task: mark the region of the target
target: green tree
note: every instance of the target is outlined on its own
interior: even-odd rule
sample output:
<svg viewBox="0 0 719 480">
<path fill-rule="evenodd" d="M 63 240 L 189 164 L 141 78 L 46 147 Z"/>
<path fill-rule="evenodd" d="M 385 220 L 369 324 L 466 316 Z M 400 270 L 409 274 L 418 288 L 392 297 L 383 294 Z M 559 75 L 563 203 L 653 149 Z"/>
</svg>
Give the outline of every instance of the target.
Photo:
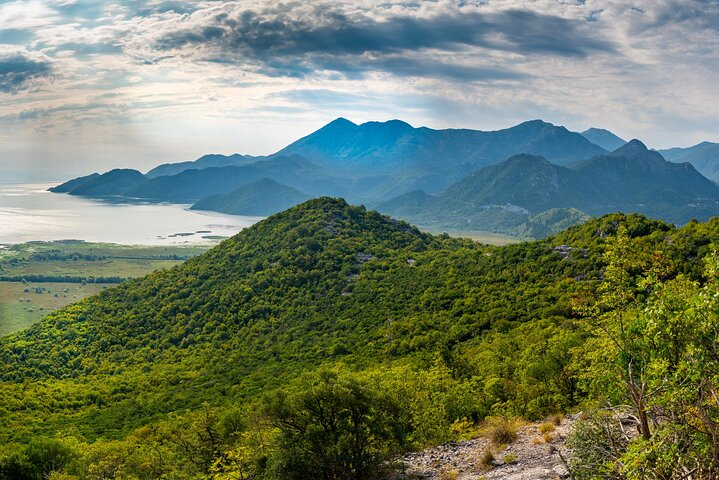
<svg viewBox="0 0 719 480">
<path fill-rule="evenodd" d="M 271 422 L 279 431 L 279 450 L 271 467 L 279 478 L 293 479 L 354 480 L 375 478 L 379 475 L 383 461 L 401 446 L 407 433 L 407 425 L 400 420 L 403 416 L 399 406 L 388 397 L 351 375 L 324 370 L 315 375 L 305 377 L 291 389 L 283 391 L 267 399 L 264 411 Z"/>
</svg>

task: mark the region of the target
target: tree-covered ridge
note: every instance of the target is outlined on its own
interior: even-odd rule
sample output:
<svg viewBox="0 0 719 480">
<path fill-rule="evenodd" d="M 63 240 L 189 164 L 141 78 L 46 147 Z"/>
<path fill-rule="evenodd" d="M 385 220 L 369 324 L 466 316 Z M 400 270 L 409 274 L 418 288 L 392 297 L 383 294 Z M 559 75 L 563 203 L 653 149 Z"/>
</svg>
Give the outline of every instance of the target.
<svg viewBox="0 0 719 480">
<path fill-rule="evenodd" d="M 667 280 L 680 274 L 701 283 L 704 260 L 719 237 L 719 219 L 702 224 L 693 222 L 680 229 L 639 216 L 615 214 L 596 219 L 545 240 L 501 247 L 425 234 L 407 224 L 325 197 L 275 215 L 178 267 L 129 282 L 53 314 L 26 331 L 0 340 L 1 438 L 32 447 L 33 438 L 70 438 L 105 452 L 102 458 L 124 449 L 162 456 L 183 451 L 171 442 L 187 426 L 211 421 L 213 429 L 235 409 L 243 410 L 242 421 L 263 427 L 234 426 L 219 444 L 210 446 L 202 465 L 187 466 L 182 462 L 163 466 L 180 478 L 208 478 L 219 461 L 230 472 L 229 459 L 248 456 L 287 473 L 287 452 L 306 443 L 316 417 L 300 411 L 315 400 L 298 394 L 308 388 L 328 401 L 337 400 L 343 412 L 359 411 L 367 423 L 351 435 L 362 435 L 389 411 L 403 411 L 396 431 L 371 430 L 390 443 L 368 446 L 372 459 L 399 448 L 415 447 L 453 438 L 464 428 L 492 414 L 535 418 L 597 398 L 594 380 L 586 377 L 586 344 L 597 335 L 583 316 L 597 300 L 606 271 L 603 250 L 622 228 L 636 257 L 631 275 L 640 275 L 644 266 L 658 262 Z M 344 442 L 347 426 L 322 432 L 325 441 Z M 346 389 L 363 393 L 367 403 L 357 405 L 340 394 Z M 305 377 L 326 367 L 340 368 L 339 376 Z M 297 414 L 306 422 L 301 430 L 282 430 Z M 140 458 L 136 478 L 157 478 L 156 472 L 145 469 Z M 263 399 L 265 394 L 279 390 L 281 399 Z M 267 478 L 285 478 L 258 467 Z M 258 445 L 255 436 L 261 434 L 270 443 Z M 102 439 L 125 439 L 117 444 Z"/>
<path fill-rule="evenodd" d="M 586 221 L 589 215 L 598 216 L 617 211 L 635 212 L 681 225 L 693 219 L 706 220 L 718 214 L 719 187 L 703 176 L 688 163 L 680 164 L 665 161 L 663 157 L 637 140 L 632 140 L 615 151 L 566 167 L 556 165 L 539 156 L 523 154 L 511 157 L 505 161 L 479 170 L 450 186 L 439 195 L 429 195 L 419 191 L 411 192 L 379 204 L 377 208 L 382 212 L 423 225 L 446 228 L 482 228 L 515 236 L 541 238 L 559 232 L 568 226 Z"/>
</svg>

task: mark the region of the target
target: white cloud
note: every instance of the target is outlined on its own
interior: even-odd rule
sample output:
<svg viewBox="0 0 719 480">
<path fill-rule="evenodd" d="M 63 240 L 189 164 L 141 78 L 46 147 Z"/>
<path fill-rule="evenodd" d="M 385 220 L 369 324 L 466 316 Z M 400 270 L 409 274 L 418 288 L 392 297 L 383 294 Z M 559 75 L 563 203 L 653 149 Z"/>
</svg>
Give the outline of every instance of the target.
<svg viewBox="0 0 719 480">
<path fill-rule="evenodd" d="M 53 24 L 59 21 L 60 17 L 57 11 L 51 8 L 44 2 L 37 0 L 18 0 L 0 5 L 0 27 L 7 29 L 30 29 Z"/>
<path fill-rule="evenodd" d="M 105 148 L 100 156 L 108 167 L 128 164 L 128 138 L 134 139 L 133 162 L 151 164 L 191 158 L 208 151 L 268 153 L 337 115 L 363 120 L 399 118 L 434 127 L 502 128 L 529 118 L 541 118 L 579 130 L 593 125 L 612 129 L 624 137 L 639 137 L 655 148 L 719 139 L 719 93 L 715 85 L 719 69 L 719 5 L 718 1 L 590 0 L 583 2 L 549 0 L 459 1 L 362 0 L 277 3 L 271 0 L 103 2 L 102 6 L 81 0 L 28 0 L 0 5 L 0 26 L 31 32 L 31 41 L 9 47 L 40 70 L 27 77 L 29 88 L 0 88 L 0 126 L 16 133 L 12 158 L 29 158 L 17 144 L 23 139 L 37 151 L 37 142 L 51 142 L 58 158 L 77 158 L 77 139 L 92 139 L 82 151 Z M 404 28 L 405 38 L 393 38 L 387 25 Z M 432 20 L 462 19 L 433 30 Z M 351 29 L 358 26 L 370 29 L 367 38 L 359 38 Z M 417 32 L 427 36 L 408 43 L 408 34 Z M 38 83 L 52 69 L 52 83 Z"/>
</svg>

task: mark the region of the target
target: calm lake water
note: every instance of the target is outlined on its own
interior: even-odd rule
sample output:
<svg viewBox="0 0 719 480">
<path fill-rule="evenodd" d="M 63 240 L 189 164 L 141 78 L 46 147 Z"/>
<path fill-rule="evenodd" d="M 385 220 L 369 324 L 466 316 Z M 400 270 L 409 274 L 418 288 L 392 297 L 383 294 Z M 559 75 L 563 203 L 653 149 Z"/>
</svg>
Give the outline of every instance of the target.
<svg viewBox="0 0 719 480">
<path fill-rule="evenodd" d="M 48 192 L 47 188 L 54 184 L 0 184 L 0 244 L 19 243 L 34 240 L 52 240 L 75 239 L 97 242 L 107 242 L 125 244 L 182 244 L 208 242 L 207 236 L 230 236 L 259 221 L 261 217 L 234 216 L 210 212 L 189 211 L 189 205 L 128 203 L 114 203 Z"/>
</svg>

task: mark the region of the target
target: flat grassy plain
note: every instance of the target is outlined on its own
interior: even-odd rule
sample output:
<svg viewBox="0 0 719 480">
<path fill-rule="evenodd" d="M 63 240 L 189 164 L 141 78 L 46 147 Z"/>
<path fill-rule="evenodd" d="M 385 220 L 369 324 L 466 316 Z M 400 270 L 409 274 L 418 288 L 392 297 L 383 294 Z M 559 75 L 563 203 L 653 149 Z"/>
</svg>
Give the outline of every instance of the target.
<svg viewBox="0 0 719 480">
<path fill-rule="evenodd" d="M 93 279 L 99 277 L 119 277 L 123 279 L 140 277 L 159 269 L 168 269 L 180 264 L 189 258 L 203 253 L 218 242 L 210 242 L 201 245 L 181 246 L 133 246 L 72 241 L 32 242 L 13 245 L 5 245 L 0 248 L 0 277 L 13 277 L 36 276 L 82 278 L 89 279 L 84 282 L 33 281 L 23 282 L 0 281 L 0 336 L 15 332 L 28 327 L 50 312 L 116 285 L 104 283 L 95 283 Z"/>
<path fill-rule="evenodd" d="M 15 332 L 28 327 L 50 312 L 80 300 L 88 296 L 98 293 L 105 288 L 111 288 L 111 285 L 99 284 L 59 283 L 29 283 L 25 284 L 17 282 L 0 282 L 0 336 Z M 43 290 L 36 292 L 36 287 Z"/>
<path fill-rule="evenodd" d="M 171 268 L 184 260 L 127 259 L 109 258 L 95 261 L 81 260 L 64 260 L 32 261 L 28 264 L 6 269 L 1 275 L 15 276 L 32 275 L 98 277 L 115 277 L 130 278 L 139 277 L 156 270 Z"/>
<path fill-rule="evenodd" d="M 480 243 L 498 246 L 513 244 L 528 240 L 501 234 L 476 230 L 464 230 L 448 229 L 436 226 L 422 226 L 418 225 L 418 228 L 423 231 L 436 235 L 445 233 L 452 237 L 459 238 L 467 238 Z"/>
</svg>

